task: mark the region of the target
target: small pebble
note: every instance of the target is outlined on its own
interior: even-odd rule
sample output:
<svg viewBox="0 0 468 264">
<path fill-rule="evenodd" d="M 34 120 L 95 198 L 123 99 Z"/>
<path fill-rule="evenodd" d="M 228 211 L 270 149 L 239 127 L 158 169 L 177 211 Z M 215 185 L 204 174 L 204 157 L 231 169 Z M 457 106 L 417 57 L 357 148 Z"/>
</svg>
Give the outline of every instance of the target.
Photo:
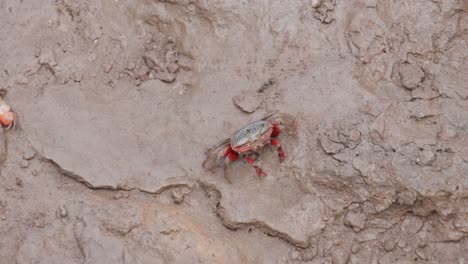
<svg viewBox="0 0 468 264">
<path fill-rule="evenodd" d="M 3 220 L 6 220 L 8 218 L 4 215 L 3 214 L 0 218 Z"/>
<path fill-rule="evenodd" d="M 172 63 L 170 64 L 166 67 L 169 73 L 176 73 L 179 69 L 179 65 L 176 63 Z"/>
<path fill-rule="evenodd" d="M 294 250 L 290 252 L 290 258 L 296 260 L 294 259 L 298 259 L 300 257 L 300 253 L 296 250 Z"/>
<path fill-rule="evenodd" d="M 102 67 L 105 73 L 109 73 L 113 67 L 113 65 L 111 64 L 104 63 L 106 64 L 102 64 Z"/>
<path fill-rule="evenodd" d="M 82 81 L 84 77 L 83 73 L 78 72 L 74 72 L 72 75 L 73 79 L 73 81 L 77 82 L 81 82 Z"/>
<path fill-rule="evenodd" d="M 418 241 L 418 247 L 421 248 L 425 248 L 427 246 L 427 242 L 423 240 L 420 238 L 422 240 Z"/>
<path fill-rule="evenodd" d="M 262 93 L 267 89 L 271 87 L 276 83 L 275 79 L 271 78 L 269 79 L 262 84 L 262 86 L 258 89 L 257 90 L 258 93 Z"/>
<path fill-rule="evenodd" d="M 173 198 L 174 203 L 179 204 L 183 202 L 184 200 L 184 194 L 177 190 L 172 190 L 171 194 L 172 200 Z"/>
<path fill-rule="evenodd" d="M 29 166 L 29 161 L 25 160 L 22 160 L 19 165 L 20 165 L 21 168 L 28 168 Z"/>
<path fill-rule="evenodd" d="M 431 148 L 432 147 L 425 145 L 427 146 L 424 146 L 423 150 L 421 150 L 419 154 L 419 158 L 418 163 L 421 165 L 426 166 L 430 166 L 435 161 L 436 157 Z"/>
<path fill-rule="evenodd" d="M 16 185 L 21 187 L 22 185 L 23 187 L 23 183 L 21 179 L 17 177 L 15 178 L 16 182 Z"/>
<path fill-rule="evenodd" d="M 416 252 L 417 256 L 423 260 L 427 260 L 427 258 L 428 260 L 427 255 L 424 249 L 420 248 L 419 248 L 415 250 L 417 251 Z"/>
<path fill-rule="evenodd" d="M 41 51 L 39 56 L 38 57 L 37 62 L 41 65 L 48 65 L 51 67 L 57 66 L 57 63 L 55 59 L 55 55 L 53 54 L 52 50 L 47 49 L 42 51 Z"/>
<path fill-rule="evenodd" d="M 59 211 L 60 209 L 60 216 L 63 218 L 67 217 L 68 213 L 66 207 L 64 206 L 60 206 Z"/>
<path fill-rule="evenodd" d="M 237 107 L 244 112 L 248 113 L 252 113 L 256 111 L 261 105 L 263 101 L 263 97 L 258 95 L 258 94 L 251 92 L 245 92 L 240 95 L 236 96 L 233 97 L 232 100 L 236 107 Z"/>
<path fill-rule="evenodd" d="M 408 246 L 402 248 L 403 251 L 408 253 L 408 252 L 412 251 L 413 248 L 412 247 L 408 245 Z"/>
<path fill-rule="evenodd" d="M 128 198 L 129 196 L 128 192 L 122 191 L 120 191 L 116 193 L 113 197 L 115 199 Z"/>
<path fill-rule="evenodd" d="M 89 62 L 92 62 L 96 60 L 97 59 L 97 55 L 93 53 L 89 55 L 87 59 Z"/>
<path fill-rule="evenodd" d="M 135 69 L 136 65 L 137 64 L 133 61 L 130 61 L 127 66 L 127 69 L 131 70 Z"/>
<path fill-rule="evenodd" d="M 311 4 L 313 8 L 317 8 L 322 4 L 322 0 L 312 0 L 311 3 Z"/>
<path fill-rule="evenodd" d="M 341 247 L 336 247 L 331 253 L 332 263 L 341 264 L 346 264 L 348 263 L 350 258 L 350 254 L 349 251 Z"/>
<path fill-rule="evenodd" d="M 401 63 L 399 66 L 398 70 L 399 74 L 398 75 L 400 80 L 401 86 L 402 86 L 407 89 L 412 90 L 418 87 L 419 84 L 424 80 L 425 76 L 425 74 L 421 68 L 417 65 L 412 64 L 408 63 Z"/>
<path fill-rule="evenodd" d="M 385 250 L 389 252 L 394 250 L 396 245 L 394 241 L 392 240 L 387 240 L 384 245 Z"/>
<path fill-rule="evenodd" d="M 356 243 L 356 244 L 353 245 L 351 249 L 351 252 L 354 254 L 358 253 L 360 249 L 360 245 Z"/>
<path fill-rule="evenodd" d="M 35 47 L 34 54 L 34 55 L 37 59 L 41 54 L 42 51 L 41 50 L 39 47 Z"/>
<path fill-rule="evenodd" d="M 334 262 L 332 258 L 333 257 L 328 256 L 324 258 L 322 263 L 325 264 L 333 264 Z"/>
<path fill-rule="evenodd" d="M 7 204 L 7 202 L 3 200 L 0 200 L 0 207 L 5 207 Z"/>
<path fill-rule="evenodd" d="M 408 205 L 410 206 L 414 204 L 417 199 L 417 195 L 419 195 L 413 190 L 409 189 L 397 194 L 397 203 L 403 205 Z"/>
<path fill-rule="evenodd" d="M 34 176 L 37 176 L 38 175 L 38 171 L 36 170 L 34 170 L 30 173 Z"/>
<path fill-rule="evenodd" d="M 34 158 L 36 154 L 34 150 L 35 149 L 29 148 L 23 153 L 23 159 L 26 160 L 30 160 Z"/>
<path fill-rule="evenodd" d="M 312 261 L 317 254 L 318 252 L 317 246 L 313 245 L 308 248 L 302 251 L 301 254 L 301 260 L 304 261 Z"/>
<path fill-rule="evenodd" d="M 168 82 L 168 83 L 172 82 L 176 79 L 176 75 L 172 73 L 166 72 L 159 72 L 154 75 L 155 80 L 156 79 L 158 79 L 164 82 Z"/>
<path fill-rule="evenodd" d="M 155 77 L 157 73 L 156 70 L 151 70 L 149 73 L 149 79 L 154 79 L 157 77 Z"/>
<path fill-rule="evenodd" d="M 402 248 L 406 247 L 407 243 L 405 241 L 401 240 L 399 241 L 398 242 L 398 247 Z"/>
</svg>

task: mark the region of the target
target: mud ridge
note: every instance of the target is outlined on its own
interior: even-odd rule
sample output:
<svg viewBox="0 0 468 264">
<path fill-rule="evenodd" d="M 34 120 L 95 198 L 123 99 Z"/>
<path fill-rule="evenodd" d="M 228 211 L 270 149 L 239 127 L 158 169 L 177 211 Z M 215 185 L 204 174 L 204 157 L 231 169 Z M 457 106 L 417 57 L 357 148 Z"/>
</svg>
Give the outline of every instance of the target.
<svg viewBox="0 0 468 264">
<path fill-rule="evenodd" d="M 252 228 L 256 228 L 266 235 L 278 238 L 296 247 L 304 249 L 310 247 L 309 243 L 305 243 L 300 241 L 295 240 L 290 236 L 287 233 L 281 232 L 271 227 L 262 221 L 245 222 L 235 222 L 228 219 L 223 213 L 224 209 L 219 205 L 222 198 L 221 192 L 213 185 L 202 181 L 197 181 L 198 185 L 207 193 L 211 192 L 215 192 L 216 194 L 215 200 L 216 204 L 215 214 L 222 225 L 231 230 L 238 230 L 240 229 L 244 230 Z M 40 156 L 40 159 L 56 168 L 61 174 L 71 178 L 83 184 L 87 187 L 94 190 L 130 191 L 137 190 L 143 193 L 158 195 L 169 190 L 181 188 L 186 188 L 193 189 L 194 186 L 187 184 L 171 184 L 162 187 L 156 191 L 152 192 L 138 188 L 114 188 L 110 186 L 94 186 L 75 173 L 64 169 L 52 159 L 50 159 Z"/>
<path fill-rule="evenodd" d="M 287 233 L 281 232 L 271 227 L 265 223 L 261 221 L 243 222 L 237 222 L 229 220 L 225 215 L 224 209 L 220 204 L 222 197 L 221 192 L 213 185 L 205 182 L 199 181 L 199 186 L 208 194 L 213 191 L 216 194 L 215 199 L 216 206 L 215 209 L 215 213 L 221 223 L 227 228 L 231 230 L 237 230 L 241 229 L 243 230 L 253 228 L 259 229 L 261 231 L 266 235 L 273 237 L 276 237 L 296 247 L 302 248 L 304 249 L 310 246 L 309 243 L 305 243 L 300 241 L 295 240 L 290 236 Z"/>
<path fill-rule="evenodd" d="M 87 181 L 81 176 L 71 171 L 66 170 L 62 168 L 59 164 L 52 159 L 47 158 L 39 155 L 39 159 L 51 165 L 57 169 L 61 174 L 71 178 L 83 184 L 87 187 L 94 190 L 98 190 L 127 191 L 132 191 L 137 190 L 143 193 L 158 195 L 162 193 L 173 189 L 184 188 L 193 189 L 193 186 L 189 184 L 181 183 L 169 184 L 164 186 L 153 192 L 136 187 L 128 188 L 120 187 L 104 186 L 98 186 L 94 185 Z"/>
<path fill-rule="evenodd" d="M 127 189 L 119 187 L 115 188 L 111 186 L 95 186 L 91 184 L 91 183 L 87 181 L 81 176 L 71 171 L 66 170 L 62 168 L 59 164 L 52 159 L 47 158 L 39 155 L 39 159 L 42 160 L 47 163 L 50 164 L 57 169 L 60 173 L 69 177 L 83 184 L 89 188 L 92 189 L 100 189 L 117 190 L 121 190 L 130 191 L 135 189 L 133 188 Z"/>
</svg>

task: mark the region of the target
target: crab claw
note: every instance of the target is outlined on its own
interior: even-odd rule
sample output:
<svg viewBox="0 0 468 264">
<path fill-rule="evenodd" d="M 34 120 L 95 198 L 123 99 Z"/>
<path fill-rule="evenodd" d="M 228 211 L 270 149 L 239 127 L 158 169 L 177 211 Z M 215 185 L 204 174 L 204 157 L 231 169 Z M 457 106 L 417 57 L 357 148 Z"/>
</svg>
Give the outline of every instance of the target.
<svg viewBox="0 0 468 264">
<path fill-rule="evenodd" d="M 15 125 L 16 114 L 12 111 L 7 111 L 9 112 L 5 112 L 1 114 L 0 115 L 0 123 L 8 129 Z"/>
</svg>

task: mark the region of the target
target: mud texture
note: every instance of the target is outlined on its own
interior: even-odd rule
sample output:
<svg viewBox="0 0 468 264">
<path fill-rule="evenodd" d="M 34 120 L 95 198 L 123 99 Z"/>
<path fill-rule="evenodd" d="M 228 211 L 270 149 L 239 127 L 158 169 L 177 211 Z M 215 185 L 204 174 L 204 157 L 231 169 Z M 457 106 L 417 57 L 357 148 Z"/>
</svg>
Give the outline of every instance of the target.
<svg viewBox="0 0 468 264">
<path fill-rule="evenodd" d="M 468 263 L 468 2 L 464 0 L 324 0 L 280 1 L 117 0 L 113 1 L 75 0 L 0 0 L 0 88 L 8 90 L 5 99 L 18 115 L 16 130 L 0 131 L 0 263 L 113 263 Z M 241 161 L 232 164 L 229 184 L 219 169 L 215 174 L 201 168 L 205 150 L 243 125 L 256 120 L 274 109 L 296 117 L 297 127 L 278 137 L 286 153 L 286 161 L 280 164 L 274 147 L 266 147 L 257 160 L 268 176 L 259 180 L 251 166 Z"/>
</svg>

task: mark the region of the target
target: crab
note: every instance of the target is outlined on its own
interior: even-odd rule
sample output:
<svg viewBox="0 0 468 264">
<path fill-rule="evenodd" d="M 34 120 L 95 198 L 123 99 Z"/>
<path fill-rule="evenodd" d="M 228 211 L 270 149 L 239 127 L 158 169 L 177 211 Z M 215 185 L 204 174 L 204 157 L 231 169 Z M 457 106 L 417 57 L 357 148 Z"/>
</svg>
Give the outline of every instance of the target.
<svg viewBox="0 0 468 264">
<path fill-rule="evenodd" d="M 8 129 L 15 126 L 16 119 L 16 115 L 15 113 L 8 104 L 4 101 L 2 97 L 0 97 L 0 123 Z"/>
<path fill-rule="evenodd" d="M 223 163 L 224 175 L 227 181 L 230 182 L 229 176 L 230 174 L 229 164 L 235 161 L 240 157 L 244 158 L 246 162 L 254 168 L 258 177 L 267 176 L 265 172 L 259 167 L 255 161 L 258 156 L 261 149 L 269 144 L 273 145 L 277 150 L 279 161 L 283 162 L 285 158 L 285 154 L 277 138 L 285 128 L 293 128 L 295 122 L 293 117 L 289 115 L 276 112 L 272 112 L 261 119 L 245 126 L 233 133 L 231 137 L 223 140 L 206 151 L 207 157 L 202 165 L 204 169 L 209 169 L 213 172 L 223 158 Z"/>
</svg>

